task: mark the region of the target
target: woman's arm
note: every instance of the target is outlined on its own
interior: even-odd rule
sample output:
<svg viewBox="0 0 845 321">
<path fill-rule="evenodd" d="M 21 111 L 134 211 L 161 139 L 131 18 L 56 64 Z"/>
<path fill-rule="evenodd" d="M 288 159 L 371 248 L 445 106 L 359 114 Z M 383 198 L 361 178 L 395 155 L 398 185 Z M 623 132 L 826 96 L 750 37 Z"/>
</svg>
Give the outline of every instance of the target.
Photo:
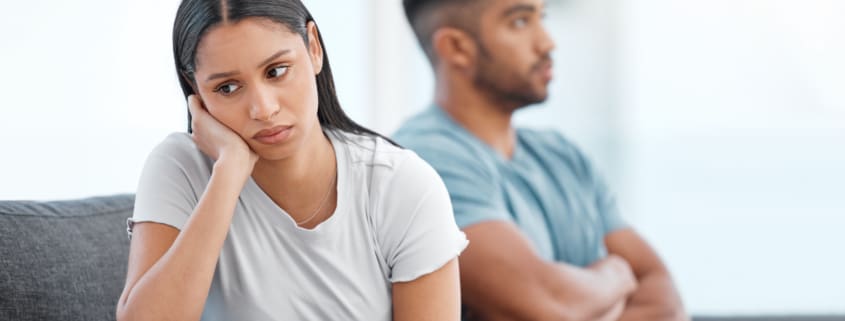
<svg viewBox="0 0 845 321">
<path fill-rule="evenodd" d="M 129 260 L 126 286 L 119 301 L 117 312 L 117 320 L 198 320 L 201 316 L 221 248 L 226 237 L 238 195 L 243 184 L 242 179 L 232 171 L 228 171 L 222 161 L 217 163 L 208 186 L 193 214 L 191 215 L 181 232 L 171 226 L 155 223 L 139 223 L 134 228 Z"/>
<path fill-rule="evenodd" d="M 236 134 L 215 120 L 192 97 L 189 103 L 193 117 L 194 140 L 203 151 L 216 159 L 208 185 L 181 231 L 166 225 L 154 223 L 139 223 L 134 228 L 130 251 L 126 285 L 117 305 L 117 320 L 199 320 L 212 280 L 221 248 L 226 237 L 240 192 L 251 172 L 257 157 Z"/>
<path fill-rule="evenodd" d="M 458 261 L 456 257 L 436 271 L 408 282 L 398 282 L 393 284 L 393 319 L 397 321 L 419 321 L 426 320 L 437 321 L 460 320 L 460 290 Z"/>
</svg>

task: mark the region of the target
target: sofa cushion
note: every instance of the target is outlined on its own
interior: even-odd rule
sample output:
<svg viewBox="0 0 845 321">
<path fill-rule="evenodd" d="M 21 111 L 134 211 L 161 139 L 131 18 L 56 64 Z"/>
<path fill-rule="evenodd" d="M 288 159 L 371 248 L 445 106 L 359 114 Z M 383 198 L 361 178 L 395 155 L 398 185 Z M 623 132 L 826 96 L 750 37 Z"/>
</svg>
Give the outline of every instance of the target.
<svg viewBox="0 0 845 321">
<path fill-rule="evenodd" d="M 124 283 L 129 243 L 127 238 L 125 220 L 131 216 L 134 203 L 134 195 L 116 195 L 67 201 L 34 202 L 30 201 L 0 201 L 0 320 L 114 320 L 116 304 Z"/>
</svg>

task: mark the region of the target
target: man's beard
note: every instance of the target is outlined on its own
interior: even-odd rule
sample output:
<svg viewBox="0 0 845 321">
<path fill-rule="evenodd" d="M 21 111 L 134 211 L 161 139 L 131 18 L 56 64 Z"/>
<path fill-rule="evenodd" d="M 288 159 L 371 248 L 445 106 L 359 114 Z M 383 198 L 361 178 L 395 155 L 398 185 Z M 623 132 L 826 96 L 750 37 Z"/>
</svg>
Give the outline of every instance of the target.
<svg viewBox="0 0 845 321">
<path fill-rule="evenodd" d="M 503 64 L 497 64 L 490 56 L 482 46 L 479 62 L 478 71 L 475 77 L 474 82 L 475 86 L 494 101 L 501 102 L 500 106 L 507 109 L 506 111 L 511 112 L 529 105 L 540 103 L 547 99 L 547 93 L 535 91 L 529 79 L 542 69 L 541 68 L 549 63 L 551 59 L 548 55 L 533 65 L 531 69 L 528 73 L 522 74 L 502 68 Z"/>
</svg>

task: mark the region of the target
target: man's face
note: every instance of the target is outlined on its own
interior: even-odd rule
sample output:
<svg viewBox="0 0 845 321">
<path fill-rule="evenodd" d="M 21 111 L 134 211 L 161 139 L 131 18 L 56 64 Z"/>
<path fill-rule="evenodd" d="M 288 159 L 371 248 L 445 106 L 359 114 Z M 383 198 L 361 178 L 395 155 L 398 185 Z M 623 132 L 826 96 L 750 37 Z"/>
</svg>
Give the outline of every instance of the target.
<svg viewBox="0 0 845 321">
<path fill-rule="evenodd" d="M 513 105 L 517 108 L 544 101 L 548 95 L 548 85 L 552 77 L 552 62 L 550 54 L 554 47 L 554 43 L 543 26 L 544 0 L 492 0 L 482 13 L 476 39 L 479 46 L 479 55 L 474 82 L 482 90 L 496 99 Z"/>
</svg>

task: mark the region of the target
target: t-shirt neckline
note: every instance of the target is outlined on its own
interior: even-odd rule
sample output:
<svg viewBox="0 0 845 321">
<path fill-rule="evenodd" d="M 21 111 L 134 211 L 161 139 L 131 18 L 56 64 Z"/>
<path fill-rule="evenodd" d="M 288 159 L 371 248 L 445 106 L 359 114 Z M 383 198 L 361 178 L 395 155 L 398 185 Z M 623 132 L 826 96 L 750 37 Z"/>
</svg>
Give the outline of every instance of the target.
<svg viewBox="0 0 845 321">
<path fill-rule="evenodd" d="M 244 189 L 249 189 L 248 194 L 254 195 L 254 201 L 258 202 L 261 206 L 262 212 L 265 208 L 273 213 L 264 213 L 261 215 L 269 215 L 271 220 L 275 223 L 289 231 L 293 231 L 305 237 L 322 234 L 321 231 L 329 229 L 346 211 L 344 209 L 348 206 L 344 196 L 347 183 L 347 166 L 348 166 L 346 146 L 341 140 L 339 133 L 326 129 L 324 131 L 329 138 L 335 153 L 337 177 L 336 188 L 336 204 L 335 209 L 331 215 L 313 228 L 309 229 L 298 226 L 292 217 L 282 208 L 275 203 L 257 184 L 254 179 L 250 176 Z"/>
</svg>

